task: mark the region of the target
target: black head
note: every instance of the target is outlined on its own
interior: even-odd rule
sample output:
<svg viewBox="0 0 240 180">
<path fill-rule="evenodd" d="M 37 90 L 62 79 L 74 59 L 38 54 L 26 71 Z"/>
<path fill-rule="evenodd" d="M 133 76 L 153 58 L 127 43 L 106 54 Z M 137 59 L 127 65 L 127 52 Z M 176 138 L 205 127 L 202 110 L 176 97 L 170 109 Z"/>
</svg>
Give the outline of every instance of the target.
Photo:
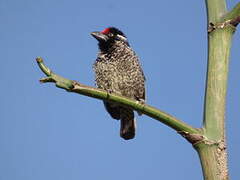
<svg viewBox="0 0 240 180">
<path fill-rule="evenodd" d="M 91 35 L 98 40 L 100 46 L 104 46 L 112 44 L 114 44 L 114 42 L 120 41 L 125 43 L 129 46 L 127 39 L 124 33 L 118 29 L 114 27 L 109 27 L 100 32 L 92 32 Z"/>
</svg>

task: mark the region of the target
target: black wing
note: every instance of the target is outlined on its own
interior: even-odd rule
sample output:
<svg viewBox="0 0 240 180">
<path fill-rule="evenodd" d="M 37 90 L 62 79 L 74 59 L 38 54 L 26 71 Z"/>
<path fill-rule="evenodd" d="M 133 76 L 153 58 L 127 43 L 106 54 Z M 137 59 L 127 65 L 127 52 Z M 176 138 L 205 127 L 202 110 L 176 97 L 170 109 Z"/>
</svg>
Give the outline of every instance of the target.
<svg viewBox="0 0 240 180">
<path fill-rule="evenodd" d="M 105 107 L 108 112 L 111 116 L 113 118 L 119 120 L 120 118 L 120 107 L 119 106 L 115 106 L 114 104 L 104 101 L 103 102 Z"/>
</svg>

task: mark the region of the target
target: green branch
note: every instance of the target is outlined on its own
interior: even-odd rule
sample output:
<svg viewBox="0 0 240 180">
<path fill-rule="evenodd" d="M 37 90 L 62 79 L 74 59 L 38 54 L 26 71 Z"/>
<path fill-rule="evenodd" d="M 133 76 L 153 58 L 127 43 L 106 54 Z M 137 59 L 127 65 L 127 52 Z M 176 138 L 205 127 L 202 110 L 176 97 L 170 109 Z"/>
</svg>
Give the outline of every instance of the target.
<svg viewBox="0 0 240 180">
<path fill-rule="evenodd" d="M 130 107 L 135 110 L 151 117 L 161 122 L 170 127 L 178 132 L 191 142 L 191 136 L 193 133 L 194 137 L 194 141 L 196 137 L 196 134 L 199 135 L 197 139 L 200 140 L 202 139 L 201 132 L 200 130 L 192 127 L 172 116 L 164 112 L 157 109 L 146 104 L 141 103 L 137 101 L 118 95 L 112 93 L 110 94 L 105 91 L 100 89 L 87 86 L 79 83 L 75 81 L 69 80 L 53 73 L 43 62 L 42 58 L 39 57 L 36 59 L 39 67 L 42 71 L 47 77 L 40 80 L 41 83 L 51 82 L 56 83 L 56 87 L 62 88 L 70 92 L 73 92 L 87 96 L 99 99 L 115 102 L 122 104 L 122 105 Z"/>
<path fill-rule="evenodd" d="M 240 4 L 239 2 L 236 6 L 223 17 L 223 20 L 228 20 L 235 19 L 240 16 Z"/>
</svg>

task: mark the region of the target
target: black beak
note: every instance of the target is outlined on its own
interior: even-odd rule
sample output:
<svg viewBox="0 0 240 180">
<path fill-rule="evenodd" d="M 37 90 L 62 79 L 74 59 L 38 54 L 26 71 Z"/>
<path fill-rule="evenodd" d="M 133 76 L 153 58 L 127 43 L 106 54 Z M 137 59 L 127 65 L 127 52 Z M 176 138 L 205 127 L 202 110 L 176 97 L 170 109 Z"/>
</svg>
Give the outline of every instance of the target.
<svg viewBox="0 0 240 180">
<path fill-rule="evenodd" d="M 93 32 L 90 34 L 100 42 L 106 42 L 108 40 L 108 36 L 100 32 Z"/>
</svg>

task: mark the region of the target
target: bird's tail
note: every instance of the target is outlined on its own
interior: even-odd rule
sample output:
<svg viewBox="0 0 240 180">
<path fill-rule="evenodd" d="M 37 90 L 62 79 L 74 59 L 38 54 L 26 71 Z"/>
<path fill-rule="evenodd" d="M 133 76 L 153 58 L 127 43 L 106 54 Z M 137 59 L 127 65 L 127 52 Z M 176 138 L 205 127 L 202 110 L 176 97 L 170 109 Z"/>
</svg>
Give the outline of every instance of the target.
<svg viewBox="0 0 240 180">
<path fill-rule="evenodd" d="M 121 137 L 126 140 L 133 139 L 135 135 L 135 131 L 136 125 L 134 118 L 134 114 L 133 110 L 126 108 L 122 107 L 120 111 L 120 119 L 121 123 L 120 134 Z"/>
</svg>

